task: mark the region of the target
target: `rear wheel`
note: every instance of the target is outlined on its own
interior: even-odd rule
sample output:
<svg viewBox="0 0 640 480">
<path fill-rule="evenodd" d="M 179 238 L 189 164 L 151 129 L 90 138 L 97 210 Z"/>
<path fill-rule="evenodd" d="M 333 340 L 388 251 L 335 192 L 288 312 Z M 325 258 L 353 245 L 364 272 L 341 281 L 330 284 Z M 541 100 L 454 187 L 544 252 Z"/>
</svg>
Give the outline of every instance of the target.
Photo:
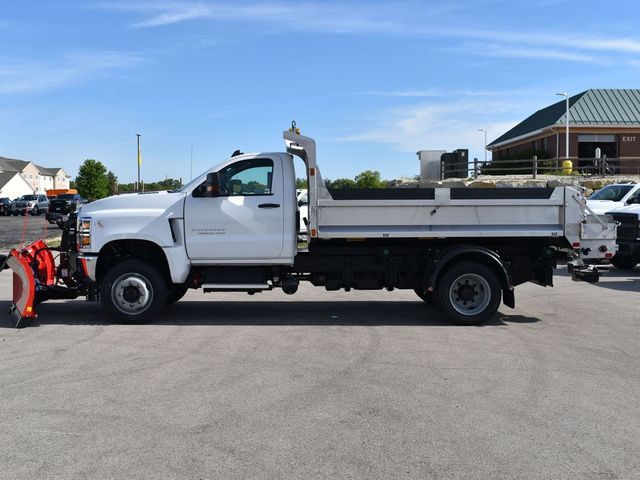
<svg viewBox="0 0 640 480">
<path fill-rule="evenodd" d="M 482 264 L 474 262 L 461 262 L 450 267 L 442 276 L 438 283 L 436 296 L 438 305 L 447 316 L 455 323 L 461 325 L 479 325 L 491 319 L 497 311 L 501 301 L 501 286 L 496 274 L 489 268 Z"/>
<path fill-rule="evenodd" d="M 149 264 L 138 260 L 127 260 L 120 263 L 107 272 L 100 287 L 100 295 L 103 306 L 112 316 L 122 323 L 145 323 L 156 317 L 167 303 L 167 285 L 162 275 L 156 268 Z"/>
<path fill-rule="evenodd" d="M 638 264 L 638 259 L 632 255 L 617 253 L 612 257 L 611 262 L 616 268 L 623 269 L 632 269 Z"/>
</svg>

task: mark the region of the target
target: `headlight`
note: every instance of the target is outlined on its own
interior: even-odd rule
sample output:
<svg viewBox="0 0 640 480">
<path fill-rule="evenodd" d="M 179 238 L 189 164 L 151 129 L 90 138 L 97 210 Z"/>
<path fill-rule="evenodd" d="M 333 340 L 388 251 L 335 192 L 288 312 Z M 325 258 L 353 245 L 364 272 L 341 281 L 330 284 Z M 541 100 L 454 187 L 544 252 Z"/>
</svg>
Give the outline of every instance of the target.
<svg viewBox="0 0 640 480">
<path fill-rule="evenodd" d="M 29 208 L 33 206 L 33 203 L 29 202 L 28 201 L 27 206 Z"/>
<path fill-rule="evenodd" d="M 91 243 L 91 218 L 80 218 L 78 222 L 78 244 L 80 248 L 86 248 L 90 247 Z"/>
</svg>

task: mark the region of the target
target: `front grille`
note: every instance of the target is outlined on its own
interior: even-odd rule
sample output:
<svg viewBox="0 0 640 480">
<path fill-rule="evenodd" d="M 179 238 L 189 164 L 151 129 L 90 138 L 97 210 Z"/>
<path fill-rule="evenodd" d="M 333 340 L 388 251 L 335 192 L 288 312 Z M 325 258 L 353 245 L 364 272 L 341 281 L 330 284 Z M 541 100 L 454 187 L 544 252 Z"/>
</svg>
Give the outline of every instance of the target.
<svg viewBox="0 0 640 480">
<path fill-rule="evenodd" d="M 69 211 L 70 210 L 69 205 L 66 201 L 55 201 L 55 200 L 50 203 L 50 209 L 55 212 L 60 212 L 65 213 Z"/>
<path fill-rule="evenodd" d="M 634 214 L 616 214 L 612 214 L 615 221 L 619 223 L 617 230 L 617 240 L 623 242 L 633 242 L 640 238 L 640 228 L 638 218 L 638 216 Z"/>
</svg>

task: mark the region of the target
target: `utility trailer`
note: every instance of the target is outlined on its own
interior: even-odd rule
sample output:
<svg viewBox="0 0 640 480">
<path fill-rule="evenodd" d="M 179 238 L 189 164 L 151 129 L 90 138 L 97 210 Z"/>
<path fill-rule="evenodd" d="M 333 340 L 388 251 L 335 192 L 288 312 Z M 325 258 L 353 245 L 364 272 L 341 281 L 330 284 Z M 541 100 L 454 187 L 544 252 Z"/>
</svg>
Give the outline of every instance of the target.
<svg viewBox="0 0 640 480">
<path fill-rule="evenodd" d="M 14 273 L 13 309 L 20 326 L 37 316 L 35 305 L 48 299 L 86 297 L 89 301 L 100 301 L 117 322 L 137 322 L 153 320 L 167 304 L 175 303 L 190 289 L 201 289 L 205 292 L 239 291 L 251 294 L 280 288 L 287 294 L 295 293 L 301 280 L 330 290 L 371 289 L 412 289 L 424 301 L 437 305 L 452 322 L 465 325 L 481 324 L 496 314 L 502 300 L 508 307 L 515 307 L 514 287 L 528 281 L 551 287 L 556 261 L 578 257 L 585 215 L 583 194 L 569 187 L 545 188 L 466 189 L 446 188 L 424 189 L 327 190 L 316 159 L 315 140 L 301 135 L 295 124 L 283 133 L 287 152 L 236 155 L 207 171 L 177 191 L 133 194 L 111 197 L 85 205 L 66 224 L 57 262 L 43 241 L 20 251 L 12 250 L 6 262 Z M 309 196 L 308 248 L 299 250 L 294 156 L 303 160 L 307 172 Z M 573 277 L 597 282 L 598 273 L 577 266 Z"/>
</svg>

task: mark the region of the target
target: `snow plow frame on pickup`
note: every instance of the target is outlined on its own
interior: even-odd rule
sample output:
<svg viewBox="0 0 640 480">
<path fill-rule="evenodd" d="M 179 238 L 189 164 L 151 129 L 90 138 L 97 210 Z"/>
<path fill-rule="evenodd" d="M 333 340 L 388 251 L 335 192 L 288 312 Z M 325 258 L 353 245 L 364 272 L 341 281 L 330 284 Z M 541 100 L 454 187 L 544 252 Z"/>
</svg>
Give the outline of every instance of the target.
<svg viewBox="0 0 640 480">
<path fill-rule="evenodd" d="M 0 270 L 11 269 L 13 273 L 12 289 L 13 287 L 12 304 L 10 310 L 17 328 L 25 327 L 38 317 L 36 306 L 45 301 L 53 299 L 74 299 L 87 293 L 87 284 L 78 268 L 76 257 L 72 251 L 75 247 L 75 214 L 64 227 L 63 237 L 60 248 L 51 248 L 41 239 L 20 250 L 12 249 L 7 256 L 0 254 Z M 57 251 L 59 260 L 57 266 L 54 255 Z"/>
</svg>

